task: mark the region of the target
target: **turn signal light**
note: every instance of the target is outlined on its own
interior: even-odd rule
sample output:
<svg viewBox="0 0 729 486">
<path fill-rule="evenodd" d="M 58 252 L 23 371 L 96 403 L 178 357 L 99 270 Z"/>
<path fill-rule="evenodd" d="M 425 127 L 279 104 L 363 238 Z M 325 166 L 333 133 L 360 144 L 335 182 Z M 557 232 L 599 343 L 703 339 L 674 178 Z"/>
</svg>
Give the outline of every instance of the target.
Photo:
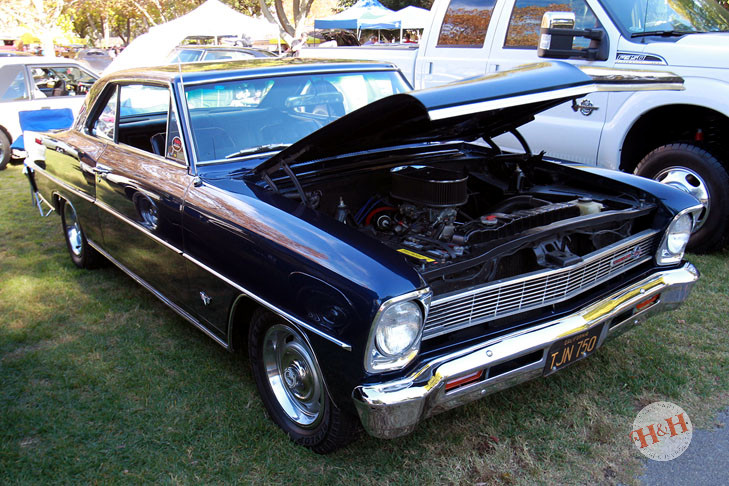
<svg viewBox="0 0 729 486">
<path fill-rule="evenodd" d="M 478 380 L 483 376 L 483 369 L 478 371 L 459 378 L 446 382 L 445 389 L 447 391 Z"/>
<path fill-rule="evenodd" d="M 636 305 L 636 311 L 641 311 L 646 308 L 653 304 L 657 301 L 661 294 L 657 294 L 641 302 Z"/>
</svg>

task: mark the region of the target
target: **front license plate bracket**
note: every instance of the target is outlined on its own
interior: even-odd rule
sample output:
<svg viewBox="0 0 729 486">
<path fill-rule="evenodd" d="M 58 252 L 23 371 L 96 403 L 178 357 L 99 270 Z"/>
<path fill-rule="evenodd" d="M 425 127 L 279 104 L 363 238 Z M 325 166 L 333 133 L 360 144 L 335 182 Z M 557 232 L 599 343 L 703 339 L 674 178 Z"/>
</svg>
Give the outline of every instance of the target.
<svg viewBox="0 0 729 486">
<path fill-rule="evenodd" d="M 565 367 L 573 363 L 585 358 L 594 352 L 598 348 L 601 343 L 601 336 L 606 324 L 602 323 L 589 329 L 560 339 L 554 342 L 550 348 L 547 354 L 543 375 L 546 376 L 560 370 Z"/>
</svg>

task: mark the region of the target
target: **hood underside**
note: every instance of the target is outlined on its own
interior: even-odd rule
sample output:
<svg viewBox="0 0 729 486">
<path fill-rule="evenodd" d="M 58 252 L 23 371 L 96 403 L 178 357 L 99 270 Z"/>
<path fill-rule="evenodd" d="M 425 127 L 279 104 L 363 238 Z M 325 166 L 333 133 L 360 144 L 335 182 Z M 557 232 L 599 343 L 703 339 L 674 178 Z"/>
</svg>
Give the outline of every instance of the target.
<svg viewBox="0 0 729 486">
<path fill-rule="evenodd" d="M 683 90 L 683 79 L 673 73 L 571 66 L 563 62 L 543 62 L 439 87 L 390 96 L 374 102 L 338 119 L 305 137 L 256 167 L 257 174 L 272 174 L 285 165 L 291 167 L 316 160 L 386 147 L 428 142 L 469 141 L 481 138 L 488 139 L 510 131 L 532 120 L 534 115 L 568 100 L 580 97 L 595 91 L 627 91 L 664 89 Z"/>
</svg>

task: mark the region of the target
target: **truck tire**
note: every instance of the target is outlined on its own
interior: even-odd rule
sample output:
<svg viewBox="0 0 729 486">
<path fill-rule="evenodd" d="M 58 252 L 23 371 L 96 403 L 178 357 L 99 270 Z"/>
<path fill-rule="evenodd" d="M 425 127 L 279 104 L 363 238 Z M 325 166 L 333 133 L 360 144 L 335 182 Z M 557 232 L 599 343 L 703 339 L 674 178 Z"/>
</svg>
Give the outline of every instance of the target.
<svg viewBox="0 0 729 486">
<path fill-rule="evenodd" d="M 64 239 L 72 261 L 79 268 L 89 269 L 97 267 L 102 259 L 102 256 L 94 248 L 90 246 L 83 232 L 75 209 L 71 203 L 62 199 L 60 205 L 60 210 Z"/>
<path fill-rule="evenodd" d="M 697 220 L 695 228 L 688 245 L 688 251 L 696 253 L 706 253 L 720 249 L 726 244 L 729 233 L 729 175 L 726 169 L 717 158 L 702 148 L 691 144 L 675 143 L 659 147 L 644 157 L 635 170 L 636 174 L 676 187 L 694 196 L 704 205 L 704 209 Z"/>
<path fill-rule="evenodd" d="M 0 130 L 0 170 L 4 170 L 7 166 L 11 158 L 11 152 L 12 154 L 11 146 L 11 142 L 9 138 L 3 130 Z"/>
<path fill-rule="evenodd" d="M 320 454 L 329 453 L 347 444 L 358 435 L 358 419 L 336 407 L 329 396 L 322 374 L 313 351 L 304 337 L 293 325 L 276 315 L 266 311 L 260 310 L 255 312 L 250 324 L 248 344 L 250 360 L 255 381 L 263 402 L 272 420 L 290 436 L 291 440 Z"/>
</svg>

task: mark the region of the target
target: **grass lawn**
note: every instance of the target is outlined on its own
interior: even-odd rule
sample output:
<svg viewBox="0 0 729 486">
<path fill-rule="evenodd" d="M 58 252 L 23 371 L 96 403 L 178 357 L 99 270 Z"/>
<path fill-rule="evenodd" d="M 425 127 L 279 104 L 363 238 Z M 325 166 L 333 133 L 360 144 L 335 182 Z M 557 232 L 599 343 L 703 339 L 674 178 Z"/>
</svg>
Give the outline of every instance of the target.
<svg viewBox="0 0 729 486">
<path fill-rule="evenodd" d="M 323 457 L 293 445 L 266 416 L 244 357 L 228 354 L 114 267 L 82 272 L 72 265 L 62 239 L 58 215 L 42 219 L 30 204 L 28 186 L 17 165 L 0 172 L 0 227 L 4 236 L 0 249 L 0 484 L 76 483 L 202 483 L 381 484 L 479 483 L 528 484 L 540 483 L 597 484 L 634 483 L 642 458 L 627 437 L 638 409 L 655 400 L 670 400 L 685 408 L 695 425 L 708 425 L 717 409 L 729 403 L 729 253 L 690 257 L 704 275 L 687 304 L 676 312 L 659 316 L 599 350 L 594 356 L 546 379 L 535 380 L 426 421 L 410 436 L 387 442 L 365 436 L 342 451 Z"/>
</svg>

